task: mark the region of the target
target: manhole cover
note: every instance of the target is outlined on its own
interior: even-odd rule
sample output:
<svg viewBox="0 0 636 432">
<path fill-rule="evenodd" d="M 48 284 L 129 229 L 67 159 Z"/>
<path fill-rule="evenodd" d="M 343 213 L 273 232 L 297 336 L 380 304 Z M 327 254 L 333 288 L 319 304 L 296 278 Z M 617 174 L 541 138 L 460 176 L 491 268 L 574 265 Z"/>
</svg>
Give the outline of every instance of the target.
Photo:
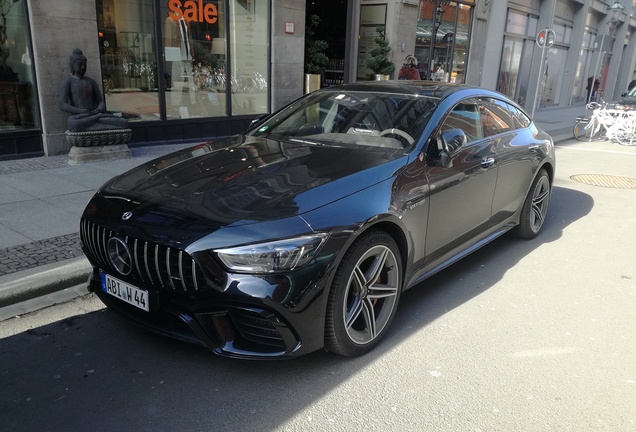
<svg viewBox="0 0 636 432">
<path fill-rule="evenodd" d="M 569 177 L 573 180 L 590 185 L 611 188 L 617 188 L 636 189 L 636 178 L 623 177 L 610 175 L 590 174 L 580 174 Z"/>
</svg>

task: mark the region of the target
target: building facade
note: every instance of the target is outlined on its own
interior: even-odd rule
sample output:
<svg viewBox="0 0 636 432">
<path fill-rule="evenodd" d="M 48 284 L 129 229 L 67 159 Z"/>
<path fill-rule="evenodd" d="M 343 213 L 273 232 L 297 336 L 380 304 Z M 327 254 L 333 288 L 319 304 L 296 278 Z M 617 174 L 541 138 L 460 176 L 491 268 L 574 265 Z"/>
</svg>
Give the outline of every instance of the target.
<svg viewBox="0 0 636 432">
<path fill-rule="evenodd" d="M 398 70 L 407 54 L 417 57 L 420 78 L 478 85 L 507 94 L 528 110 L 582 104 L 592 96 L 616 101 L 634 76 L 636 56 L 636 25 L 629 0 L 617 0 L 610 4 L 597 0 L 396 0 L 341 0 L 317 2 L 302 0 L 47 0 L 0 0 L 0 160 L 67 153 L 71 149 L 65 137 L 67 115 L 58 109 L 59 85 L 70 74 L 69 57 L 75 48 L 80 48 L 88 60 L 87 74 L 101 84 L 107 110 L 127 118 L 134 135 L 130 145 L 187 140 L 196 140 L 242 132 L 253 119 L 285 105 L 303 94 L 305 27 L 309 15 L 318 15 L 322 22 L 315 35 L 328 41 L 330 62 L 322 77 L 322 86 L 375 78 L 367 65 L 380 27 L 391 46 L 389 56 Z M 598 92 L 588 94 L 589 84 L 598 79 Z"/>
</svg>

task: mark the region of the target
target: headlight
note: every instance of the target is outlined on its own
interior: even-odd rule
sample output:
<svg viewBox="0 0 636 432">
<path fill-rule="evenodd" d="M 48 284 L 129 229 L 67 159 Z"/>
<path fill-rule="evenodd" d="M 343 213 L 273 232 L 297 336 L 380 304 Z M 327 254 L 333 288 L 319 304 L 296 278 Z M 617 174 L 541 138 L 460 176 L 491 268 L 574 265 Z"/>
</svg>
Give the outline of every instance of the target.
<svg viewBox="0 0 636 432">
<path fill-rule="evenodd" d="M 263 243 L 216 250 L 214 251 L 226 267 L 231 271 L 242 273 L 270 273 L 294 270 L 307 264 L 317 253 L 327 238 L 326 233 L 311 235 Z"/>
</svg>

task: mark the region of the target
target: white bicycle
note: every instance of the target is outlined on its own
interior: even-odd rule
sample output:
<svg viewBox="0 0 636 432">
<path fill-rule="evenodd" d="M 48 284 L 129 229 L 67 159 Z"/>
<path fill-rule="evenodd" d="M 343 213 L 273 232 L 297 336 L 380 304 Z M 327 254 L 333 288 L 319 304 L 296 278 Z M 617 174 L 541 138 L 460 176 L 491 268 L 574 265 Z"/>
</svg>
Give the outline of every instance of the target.
<svg viewBox="0 0 636 432">
<path fill-rule="evenodd" d="M 619 143 L 621 145 L 631 146 L 636 145 L 636 111 L 625 111 L 619 116 L 617 116 L 616 121 L 611 125 L 607 131 L 607 138 L 611 141 Z"/>
</svg>

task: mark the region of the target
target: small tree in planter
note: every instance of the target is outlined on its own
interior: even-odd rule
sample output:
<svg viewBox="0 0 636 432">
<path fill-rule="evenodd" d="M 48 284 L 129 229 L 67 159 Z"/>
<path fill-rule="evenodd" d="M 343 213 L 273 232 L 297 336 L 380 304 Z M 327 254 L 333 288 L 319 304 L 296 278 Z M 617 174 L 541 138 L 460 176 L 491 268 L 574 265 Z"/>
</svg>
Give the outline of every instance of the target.
<svg viewBox="0 0 636 432">
<path fill-rule="evenodd" d="M 371 53 L 372 58 L 367 61 L 367 65 L 376 75 L 376 79 L 385 79 L 393 73 L 395 69 L 395 65 L 389 60 L 388 55 L 391 49 L 389 40 L 385 37 L 385 26 L 379 26 L 376 28 L 377 34 L 375 40 L 377 47 L 372 50 Z M 385 76 L 382 78 L 378 78 L 378 76 Z"/>
<path fill-rule="evenodd" d="M 320 88 L 320 76 L 324 71 L 329 60 L 325 52 L 328 47 L 327 41 L 321 40 L 314 40 L 315 30 L 320 24 L 320 19 L 318 15 L 311 15 L 309 25 L 306 26 L 305 41 L 305 72 L 306 76 L 305 91 L 307 93 Z"/>
</svg>

